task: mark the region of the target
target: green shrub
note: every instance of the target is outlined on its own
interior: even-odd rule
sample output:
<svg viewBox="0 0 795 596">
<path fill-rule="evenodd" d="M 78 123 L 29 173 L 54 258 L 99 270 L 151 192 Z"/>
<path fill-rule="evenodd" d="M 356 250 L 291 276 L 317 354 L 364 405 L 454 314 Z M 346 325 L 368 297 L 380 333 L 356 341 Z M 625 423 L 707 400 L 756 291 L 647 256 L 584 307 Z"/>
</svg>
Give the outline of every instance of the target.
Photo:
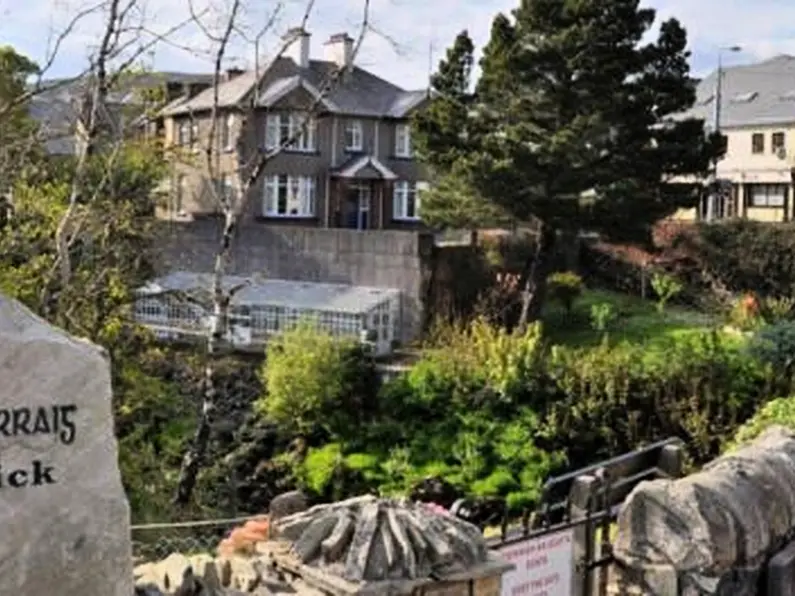
<svg viewBox="0 0 795 596">
<path fill-rule="evenodd" d="M 504 402 L 511 402 L 518 392 L 524 392 L 542 369 L 544 356 L 541 325 L 537 324 L 529 325 L 523 330 L 510 331 L 489 323 L 483 318 L 479 318 L 466 325 L 450 325 L 438 331 L 420 361 L 409 374 L 410 383 L 425 394 L 429 384 L 440 385 L 451 387 L 453 396 L 461 397 L 468 403 L 466 396 L 487 386 Z"/>
<path fill-rule="evenodd" d="M 723 441 L 771 395 L 773 388 L 764 368 L 748 356 L 745 349 L 713 332 L 672 337 L 652 351 L 641 345 L 622 344 L 617 346 L 604 345 L 590 350 L 554 349 L 549 364 L 549 373 L 554 383 L 554 393 L 548 397 L 542 445 L 555 450 L 565 450 L 572 465 L 584 465 L 631 450 L 642 444 L 674 436 L 684 439 L 695 462 L 706 462 L 717 454 Z"/>
<path fill-rule="evenodd" d="M 591 326 L 594 330 L 601 333 L 607 331 L 612 324 L 617 318 L 618 314 L 614 305 L 608 302 L 602 302 L 591 305 L 590 316 Z"/>
<path fill-rule="evenodd" d="M 756 438 L 766 429 L 774 425 L 781 425 L 795 432 L 795 397 L 788 397 L 775 399 L 765 404 L 757 411 L 755 415 L 738 429 L 733 438 L 726 448 L 731 451 Z"/>
<path fill-rule="evenodd" d="M 769 324 L 774 324 L 783 321 L 791 321 L 795 312 L 795 299 L 788 297 L 767 297 L 762 299 L 760 307 L 760 314 L 762 319 Z"/>
<path fill-rule="evenodd" d="M 762 297 L 795 295 L 795 226 L 791 223 L 772 226 L 766 223 L 746 220 L 733 220 L 716 224 L 699 225 L 697 234 L 691 238 L 683 237 L 676 247 L 677 251 L 685 255 L 690 263 L 686 266 L 701 278 L 705 272 L 708 282 L 734 292 L 744 292 L 752 290 Z"/>
<path fill-rule="evenodd" d="M 569 315 L 572 310 L 575 302 L 582 294 L 584 287 L 582 278 L 574 272 L 567 271 L 555 273 L 549 276 L 548 281 L 548 292 L 550 299 L 559 303 Z"/>
<path fill-rule="evenodd" d="M 311 435 L 323 430 L 329 438 L 354 437 L 359 428 L 370 420 L 378 386 L 377 378 L 372 361 L 356 341 L 336 338 L 316 328 L 312 322 L 306 321 L 270 340 L 266 352 L 266 359 L 260 374 L 267 394 L 258 402 L 258 407 L 267 418 L 287 434 Z"/>
<path fill-rule="evenodd" d="M 683 289 L 683 285 L 674 277 L 663 273 L 653 273 L 651 281 L 652 288 L 658 296 L 657 308 L 660 313 L 664 312 L 665 307 L 668 302 L 677 295 L 681 293 Z"/>
<path fill-rule="evenodd" d="M 765 323 L 761 315 L 759 301 L 755 295 L 747 293 L 736 300 L 732 305 L 728 314 L 728 323 L 733 327 L 742 331 L 751 331 L 757 329 Z"/>
<path fill-rule="evenodd" d="M 795 360 L 795 321 L 783 321 L 772 325 L 761 328 L 751 339 L 748 346 L 751 356 L 764 364 L 770 365 L 775 373 L 784 378 L 791 376 L 793 364 Z"/>
</svg>

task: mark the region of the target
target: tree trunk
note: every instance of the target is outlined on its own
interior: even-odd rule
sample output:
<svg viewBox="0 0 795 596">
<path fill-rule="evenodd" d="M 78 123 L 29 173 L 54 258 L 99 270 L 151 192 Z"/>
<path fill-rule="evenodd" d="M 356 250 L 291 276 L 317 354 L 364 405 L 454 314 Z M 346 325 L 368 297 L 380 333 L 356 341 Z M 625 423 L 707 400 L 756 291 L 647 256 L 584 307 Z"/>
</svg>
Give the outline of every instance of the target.
<svg viewBox="0 0 795 596">
<path fill-rule="evenodd" d="M 555 243 L 555 230 L 542 222 L 539 226 L 534 253 L 527 263 L 521 279 L 522 295 L 522 307 L 517 325 L 520 329 L 525 327 L 531 322 L 537 320 L 540 316 L 546 293 L 547 284 L 546 280 L 550 270 Z"/>
<path fill-rule="evenodd" d="M 175 504 L 184 507 L 189 503 L 201 465 L 206 456 L 211 437 L 213 420 L 218 398 L 215 380 L 215 369 L 224 337 L 229 328 L 230 303 L 236 288 L 224 292 L 222 284 L 226 263 L 236 228 L 236 214 L 231 208 L 226 210 L 224 217 L 224 228 L 219 249 L 216 255 L 212 287 L 213 309 L 214 316 L 207 340 L 207 359 L 205 373 L 202 410 L 193 440 L 183 458 L 174 500 Z"/>
</svg>

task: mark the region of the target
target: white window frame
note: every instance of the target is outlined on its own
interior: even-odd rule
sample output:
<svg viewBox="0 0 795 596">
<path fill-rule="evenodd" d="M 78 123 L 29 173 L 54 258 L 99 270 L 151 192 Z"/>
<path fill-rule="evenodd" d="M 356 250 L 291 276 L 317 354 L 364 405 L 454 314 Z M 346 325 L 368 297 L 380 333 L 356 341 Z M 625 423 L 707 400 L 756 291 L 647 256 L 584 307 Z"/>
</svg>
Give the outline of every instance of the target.
<svg viewBox="0 0 795 596">
<path fill-rule="evenodd" d="M 175 197 L 174 203 L 172 207 L 174 214 L 181 215 L 184 213 L 184 202 L 188 191 L 187 178 L 187 174 L 177 174 L 176 177 L 174 198 Z"/>
<path fill-rule="evenodd" d="M 315 118 L 304 113 L 297 112 L 289 113 L 269 113 L 266 118 L 265 133 L 265 149 L 270 150 L 277 150 L 283 147 L 287 151 L 308 153 L 316 151 L 317 124 Z M 293 143 L 286 145 L 289 139 L 296 137 Z M 305 122 L 305 128 L 301 132 L 301 128 Z"/>
<path fill-rule="evenodd" d="M 752 208 L 758 207 L 767 208 L 782 208 L 786 205 L 788 194 L 788 185 L 784 184 L 752 184 L 747 187 L 750 194 L 748 204 Z M 779 190 L 782 192 L 770 192 L 774 190 Z"/>
<path fill-rule="evenodd" d="M 393 192 L 393 220 L 400 221 L 418 221 L 421 219 L 420 210 L 420 196 L 419 191 L 427 189 L 427 184 L 422 182 L 415 182 L 404 180 L 399 180 L 394 183 Z M 409 199 L 413 194 L 413 213 L 409 213 Z"/>
<path fill-rule="evenodd" d="M 215 189 L 218 194 L 218 198 L 222 200 L 230 200 L 234 201 L 236 197 L 236 188 L 234 179 L 232 174 L 224 173 L 215 181 Z"/>
<path fill-rule="evenodd" d="M 361 120 L 355 119 L 357 120 L 347 120 L 345 127 L 345 151 L 358 152 L 363 150 L 363 124 Z"/>
<path fill-rule="evenodd" d="M 282 175 L 265 176 L 263 188 L 263 216 L 271 218 L 312 218 L 316 217 L 317 187 L 315 177 Z M 283 201 L 284 206 L 283 212 L 280 205 Z M 284 193 L 283 198 L 279 196 Z"/>
<path fill-rule="evenodd" d="M 194 143 L 194 139 L 195 123 L 190 119 L 179 120 L 177 126 L 177 142 L 176 144 L 182 147 L 192 147 Z"/>
<path fill-rule="evenodd" d="M 401 157 L 408 158 L 413 156 L 413 150 L 411 142 L 411 134 L 410 125 L 406 123 L 400 123 L 395 125 L 395 157 Z"/>
<path fill-rule="evenodd" d="M 220 128 L 220 135 L 219 142 L 220 150 L 228 152 L 234 150 L 234 136 L 233 134 L 235 122 L 235 114 L 227 114 L 225 118 L 222 120 Z"/>
</svg>

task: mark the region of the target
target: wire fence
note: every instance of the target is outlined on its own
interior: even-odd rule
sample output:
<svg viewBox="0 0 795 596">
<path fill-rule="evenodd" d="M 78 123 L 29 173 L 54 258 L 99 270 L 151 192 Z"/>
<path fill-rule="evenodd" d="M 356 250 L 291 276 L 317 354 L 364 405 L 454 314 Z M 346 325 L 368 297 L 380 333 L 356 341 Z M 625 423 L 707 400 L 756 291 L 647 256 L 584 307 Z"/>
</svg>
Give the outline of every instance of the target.
<svg viewBox="0 0 795 596">
<path fill-rule="evenodd" d="M 137 564 L 161 560 L 173 553 L 188 555 L 207 553 L 214 555 L 221 541 L 228 536 L 231 530 L 251 520 L 261 520 L 262 516 L 246 517 L 173 523 L 159 523 L 131 526 L 131 533 L 134 559 Z"/>
</svg>

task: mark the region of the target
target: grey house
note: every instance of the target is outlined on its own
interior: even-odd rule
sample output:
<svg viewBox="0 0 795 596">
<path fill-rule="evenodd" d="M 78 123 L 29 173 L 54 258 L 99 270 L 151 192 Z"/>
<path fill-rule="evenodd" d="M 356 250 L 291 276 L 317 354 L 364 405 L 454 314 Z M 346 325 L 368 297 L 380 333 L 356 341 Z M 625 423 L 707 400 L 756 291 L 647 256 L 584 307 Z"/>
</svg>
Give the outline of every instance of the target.
<svg viewBox="0 0 795 596">
<path fill-rule="evenodd" d="M 164 108 L 166 147 L 185 149 L 169 152 L 175 156 L 169 202 L 160 215 L 170 219 L 190 219 L 218 212 L 217 201 L 209 186 L 231 193 L 239 193 L 241 173 L 265 155 L 274 154 L 240 203 L 244 219 L 278 224 L 325 228 L 376 229 L 415 229 L 421 225 L 418 192 L 427 180 L 413 155 L 409 119 L 428 99 L 428 90 L 408 91 L 352 64 L 353 40 L 346 34 L 333 35 L 325 44 L 324 60 L 310 59 L 310 34 L 296 28 L 289 33 L 293 42 L 284 54 L 265 65 L 260 71 L 228 71 L 218 90 L 218 108 L 215 180 L 209 179 L 200 148 L 206 146 L 215 92 L 212 88 L 193 96 L 177 99 Z M 276 151 L 293 139 L 293 143 L 281 151 Z"/>
</svg>

